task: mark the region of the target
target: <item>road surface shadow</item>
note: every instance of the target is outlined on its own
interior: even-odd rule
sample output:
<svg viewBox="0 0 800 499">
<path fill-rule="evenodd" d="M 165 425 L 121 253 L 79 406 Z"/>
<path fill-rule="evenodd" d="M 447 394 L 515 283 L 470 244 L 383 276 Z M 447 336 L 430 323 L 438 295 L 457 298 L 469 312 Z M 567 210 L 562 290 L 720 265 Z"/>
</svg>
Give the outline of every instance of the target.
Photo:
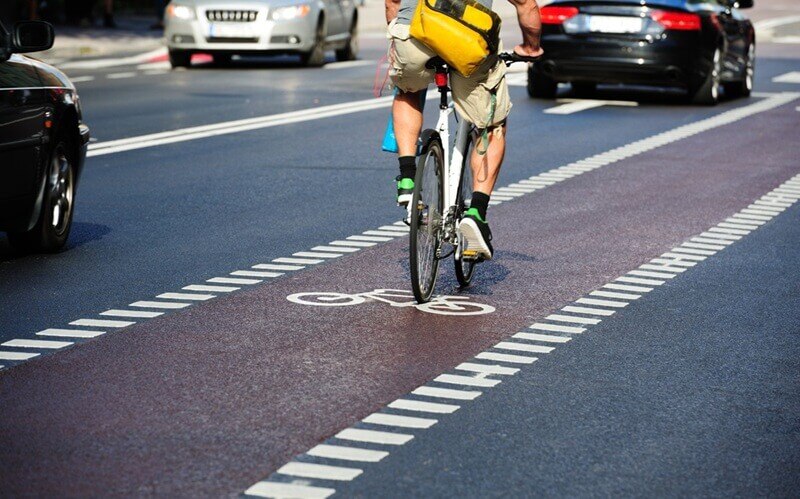
<svg viewBox="0 0 800 499">
<path fill-rule="evenodd" d="M 73 222 L 69 238 L 64 248 L 56 254 L 71 250 L 89 242 L 99 240 L 106 235 L 111 232 L 110 227 L 104 225 L 91 223 Z M 4 262 L 22 259 L 27 257 L 48 256 L 26 253 L 18 251 L 11 246 L 6 236 L 0 239 L 0 262 Z"/>
</svg>

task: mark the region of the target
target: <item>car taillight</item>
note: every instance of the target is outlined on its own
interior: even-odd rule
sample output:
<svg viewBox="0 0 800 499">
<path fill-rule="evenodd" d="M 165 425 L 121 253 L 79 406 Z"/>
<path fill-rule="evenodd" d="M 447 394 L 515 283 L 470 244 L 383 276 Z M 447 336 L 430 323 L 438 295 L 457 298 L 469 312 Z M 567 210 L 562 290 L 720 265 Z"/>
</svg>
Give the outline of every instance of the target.
<svg viewBox="0 0 800 499">
<path fill-rule="evenodd" d="M 565 21 L 579 14 L 578 8 L 573 7 L 546 6 L 541 8 L 540 13 L 542 24 L 561 24 Z"/>
<path fill-rule="evenodd" d="M 659 23 L 666 29 L 671 30 L 692 31 L 701 29 L 701 19 L 697 14 L 668 11 L 655 10 L 650 13 L 651 18 Z"/>
</svg>

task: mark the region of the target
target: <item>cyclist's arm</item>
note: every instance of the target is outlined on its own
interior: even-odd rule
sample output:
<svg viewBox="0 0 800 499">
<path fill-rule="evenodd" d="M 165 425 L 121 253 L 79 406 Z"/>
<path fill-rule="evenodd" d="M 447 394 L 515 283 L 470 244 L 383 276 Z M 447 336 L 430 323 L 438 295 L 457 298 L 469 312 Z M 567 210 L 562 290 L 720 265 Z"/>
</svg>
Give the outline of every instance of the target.
<svg viewBox="0 0 800 499">
<path fill-rule="evenodd" d="M 515 47 L 514 51 L 521 55 L 525 55 L 533 57 L 540 56 L 543 52 L 540 46 L 541 28 L 541 21 L 539 9 L 536 0 L 508 0 L 515 6 L 519 24 L 522 34 L 523 42 Z M 390 0 L 386 0 L 388 5 Z"/>
<path fill-rule="evenodd" d="M 385 0 L 385 8 L 386 20 L 387 24 L 397 17 L 400 5 L 400 0 Z"/>
</svg>

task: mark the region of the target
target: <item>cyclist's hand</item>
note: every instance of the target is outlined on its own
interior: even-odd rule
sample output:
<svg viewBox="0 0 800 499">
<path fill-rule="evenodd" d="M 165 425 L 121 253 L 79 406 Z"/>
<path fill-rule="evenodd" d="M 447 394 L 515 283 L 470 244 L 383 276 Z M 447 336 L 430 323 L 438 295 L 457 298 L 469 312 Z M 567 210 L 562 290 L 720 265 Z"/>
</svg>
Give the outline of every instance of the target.
<svg viewBox="0 0 800 499">
<path fill-rule="evenodd" d="M 542 56 L 544 52 L 542 48 L 534 48 L 529 45 L 523 44 L 515 46 L 514 51 L 515 53 L 521 56 L 532 57 L 538 57 Z"/>
</svg>

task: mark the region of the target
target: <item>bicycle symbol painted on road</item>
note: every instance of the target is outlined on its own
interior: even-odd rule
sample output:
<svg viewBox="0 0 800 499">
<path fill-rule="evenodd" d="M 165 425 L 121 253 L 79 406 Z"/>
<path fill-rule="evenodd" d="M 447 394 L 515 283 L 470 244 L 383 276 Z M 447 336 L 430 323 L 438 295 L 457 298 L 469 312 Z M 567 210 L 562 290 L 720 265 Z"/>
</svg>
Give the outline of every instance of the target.
<svg viewBox="0 0 800 499">
<path fill-rule="evenodd" d="M 388 289 L 377 289 L 373 291 L 355 294 L 351 294 L 335 292 L 310 292 L 298 293 L 287 296 L 289 302 L 305 305 L 328 307 L 338 307 L 359 305 L 371 300 L 388 304 L 394 307 L 413 307 L 423 312 L 441 315 L 480 315 L 492 313 L 496 310 L 493 306 L 470 301 L 469 297 L 464 296 L 442 295 L 436 296 L 426 303 L 417 303 L 411 291 Z"/>
</svg>

